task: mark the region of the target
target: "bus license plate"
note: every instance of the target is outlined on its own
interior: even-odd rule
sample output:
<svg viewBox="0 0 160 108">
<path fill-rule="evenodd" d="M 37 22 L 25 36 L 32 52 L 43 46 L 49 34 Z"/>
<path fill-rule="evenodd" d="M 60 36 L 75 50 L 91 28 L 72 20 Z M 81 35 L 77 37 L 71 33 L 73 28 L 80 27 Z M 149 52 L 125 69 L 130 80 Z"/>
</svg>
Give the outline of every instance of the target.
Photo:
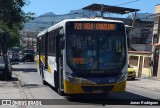
<svg viewBox="0 0 160 108">
<path fill-rule="evenodd" d="M 93 93 L 103 93 L 103 90 L 93 90 Z"/>
</svg>

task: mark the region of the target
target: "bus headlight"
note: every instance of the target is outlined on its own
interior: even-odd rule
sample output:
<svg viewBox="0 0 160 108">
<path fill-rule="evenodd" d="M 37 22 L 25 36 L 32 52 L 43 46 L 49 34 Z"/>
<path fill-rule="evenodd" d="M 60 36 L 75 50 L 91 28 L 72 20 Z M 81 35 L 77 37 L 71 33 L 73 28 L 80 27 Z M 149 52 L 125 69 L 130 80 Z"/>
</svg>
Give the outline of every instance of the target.
<svg viewBox="0 0 160 108">
<path fill-rule="evenodd" d="M 82 77 L 79 81 L 80 84 L 97 84 L 94 82 L 86 79 L 82 79 Z"/>
<path fill-rule="evenodd" d="M 79 82 L 77 78 L 76 78 L 68 72 L 66 72 L 68 78 L 70 82 L 71 82 L 75 84 L 79 84 L 77 83 Z"/>
<path fill-rule="evenodd" d="M 66 72 L 68 78 L 70 82 L 71 82 L 75 84 L 96 84 L 96 83 L 87 79 L 79 78 L 75 77 L 68 72 Z"/>
</svg>

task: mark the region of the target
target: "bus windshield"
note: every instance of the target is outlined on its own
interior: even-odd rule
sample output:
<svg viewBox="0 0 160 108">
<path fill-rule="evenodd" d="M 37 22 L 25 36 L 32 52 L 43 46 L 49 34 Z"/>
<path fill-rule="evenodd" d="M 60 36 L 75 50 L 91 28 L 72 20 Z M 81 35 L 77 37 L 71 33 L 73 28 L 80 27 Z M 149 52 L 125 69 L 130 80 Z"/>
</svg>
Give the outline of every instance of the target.
<svg viewBox="0 0 160 108">
<path fill-rule="evenodd" d="M 126 41 L 125 34 L 116 32 L 116 33 L 107 32 L 103 33 L 99 33 L 85 34 L 68 34 L 67 37 L 67 44 L 66 42 L 67 48 L 67 62 L 70 67 L 76 70 L 106 70 L 104 71 L 110 70 L 114 70 L 123 67 L 126 61 Z"/>
<path fill-rule="evenodd" d="M 126 45 L 126 41 L 125 28 L 123 23 L 109 22 L 102 22 L 96 21 L 92 22 L 86 21 L 88 22 L 68 22 L 66 25 L 66 51 L 67 63 L 70 68 L 76 72 L 80 72 L 89 73 L 87 72 L 96 73 L 103 73 L 118 72 L 118 70 L 122 70 L 122 69 L 126 63 L 127 53 Z"/>
</svg>

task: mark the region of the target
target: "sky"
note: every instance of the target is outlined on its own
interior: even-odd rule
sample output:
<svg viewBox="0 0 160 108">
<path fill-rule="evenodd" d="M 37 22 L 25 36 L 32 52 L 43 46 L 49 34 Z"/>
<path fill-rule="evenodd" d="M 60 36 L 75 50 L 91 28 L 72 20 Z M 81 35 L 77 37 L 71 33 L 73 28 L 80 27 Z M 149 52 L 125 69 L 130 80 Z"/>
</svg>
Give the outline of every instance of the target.
<svg viewBox="0 0 160 108">
<path fill-rule="evenodd" d="M 80 9 L 87 6 L 92 4 L 94 3 L 107 5 L 116 6 L 129 8 L 140 9 L 139 13 L 154 13 L 155 11 L 155 5 L 160 4 L 160 0 L 29 0 L 30 2 L 31 3 L 27 6 L 26 6 L 23 8 L 24 12 L 32 12 L 36 14 L 36 16 L 37 16 L 41 15 L 45 13 L 52 12 L 58 15 L 61 15 L 69 13 L 71 10 L 75 10 Z"/>
</svg>

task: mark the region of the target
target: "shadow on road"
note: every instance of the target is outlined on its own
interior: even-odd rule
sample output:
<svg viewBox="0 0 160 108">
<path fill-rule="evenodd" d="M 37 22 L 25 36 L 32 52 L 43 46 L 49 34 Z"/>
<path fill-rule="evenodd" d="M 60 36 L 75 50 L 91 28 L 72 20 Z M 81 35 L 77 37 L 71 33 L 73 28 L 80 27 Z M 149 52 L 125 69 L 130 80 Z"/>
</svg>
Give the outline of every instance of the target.
<svg viewBox="0 0 160 108">
<path fill-rule="evenodd" d="M 13 78 L 9 81 L 18 81 L 18 78 L 16 77 L 11 77 Z M 6 81 L 4 77 L 1 76 L 0 79 L 0 81 Z"/>
<path fill-rule="evenodd" d="M 18 62 L 11 62 L 11 65 L 18 65 L 20 63 Z"/>
<path fill-rule="evenodd" d="M 141 103 L 141 101 L 145 102 L 149 101 L 153 102 L 157 102 L 160 103 L 160 101 L 158 100 L 153 99 L 139 95 L 133 93 L 127 92 L 123 93 L 111 93 L 108 95 L 94 94 L 93 96 L 92 94 L 88 95 L 74 95 L 65 97 L 68 101 L 77 103 L 78 104 L 94 104 L 109 105 L 130 105 L 131 102 L 139 102 Z M 141 105 L 141 104 L 137 104 L 140 105 Z M 134 103 L 133 105 L 135 105 Z"/>
<path fill-rule="evenodd" d="M 130 105 L 131 102 L 148 102 L 146 101 L 157 102 L 159 105 L 160 103 L 160 101 L 155 99 L 150 98 L 136 94 L 129 92 L 125 92 L 123 93 L 117 93 L 101 94 L 88 94 L 72 95 L 67 95 L 66 94 L 65 99 L 60 99 L 56 100 L 58 105 L 58 103 L 62 105 L 88 105 L 99 104 L 103 106 L 106 105 Z M 56 89 L 48 84 L 47 85 L 58 94 Z M 142 105 L 142 104 L 135 104 L 138 105 Z M 148 105 L 148 104 L 145 105 L 149 106 Z M 143 106 L 144 105 L 146 104 L 143 104 Z M 135 105 L 134 103 L 133 105 Z"/>
<path fill-rule="evenodd" d="M 16 77 L 12 77 L 12 80 L 10 81 L 18 81 L 20 80 Z"/>
<path fill-rule="evenodd" d="M 13 71 L 22 72 L 37 72 L 37 69 L 33 68 L 13 68 Z"/>
<path fill-rule="evenodd" d="M 135 79 L 127 79 L 127 81 L 138 81 L 142 80 L 137 78 Z"/>
</svg>

